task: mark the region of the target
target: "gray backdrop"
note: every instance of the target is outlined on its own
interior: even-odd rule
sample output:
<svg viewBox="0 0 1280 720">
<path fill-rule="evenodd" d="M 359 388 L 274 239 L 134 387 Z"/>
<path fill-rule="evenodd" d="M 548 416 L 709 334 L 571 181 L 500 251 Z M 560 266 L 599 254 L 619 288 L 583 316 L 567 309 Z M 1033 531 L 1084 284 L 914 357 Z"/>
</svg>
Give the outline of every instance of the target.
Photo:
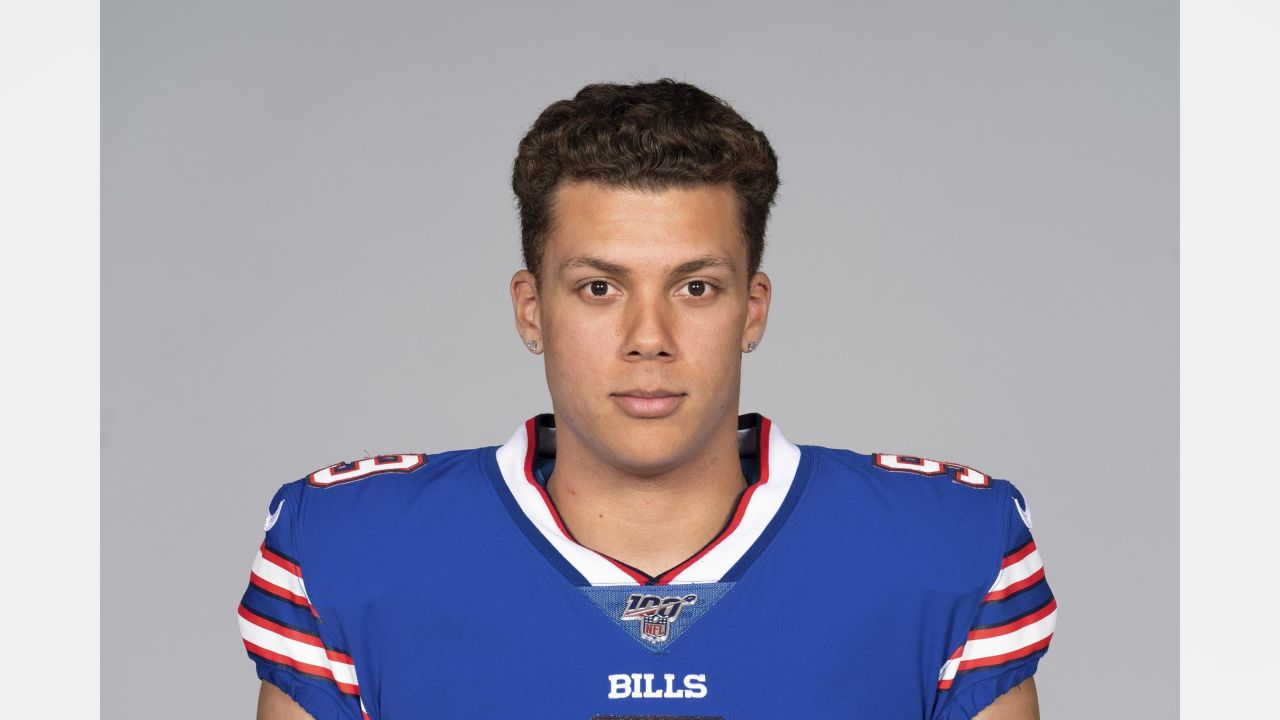
<svg viewBox="0 0 1280 720">
<path fill-rule="evenodd" d="M 764 263 L 775 284 L 775 307 L 760 351 L 746 358 L 743 411 L 766 412 L 797 442 L 958 459 L 1017 483 L 1028 497 L 1062 620 L 1037 679 L 1045 718 L 1169 718 L 1177 716 L 1177 5 L 1173 2 L 807 2 L 538 2 L 443 7 L 428 3 L 118 2 L 103 7 L 102 682 L 104 718 L 251 717 L 258 685 L 237 634 L 234 612 L 273 489 L 322 465 L 371 452 L 428 451 L 499 444 L 523 418 L 550 408 L 539 359 L 526 353 L 514 331 L 505 284 L 520 260 L 509 172 L 517 141 L 542 108 L 589 82 L 683 78 L 727 99 L 772 139 L 784 178 Z"/>
</svg>

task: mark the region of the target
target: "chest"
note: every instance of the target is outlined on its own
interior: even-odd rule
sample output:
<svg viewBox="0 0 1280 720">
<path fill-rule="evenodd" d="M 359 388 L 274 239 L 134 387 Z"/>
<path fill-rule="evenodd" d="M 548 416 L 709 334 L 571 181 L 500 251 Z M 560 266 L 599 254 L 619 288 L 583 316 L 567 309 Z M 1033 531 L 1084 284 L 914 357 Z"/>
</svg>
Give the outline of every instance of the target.
<svg viewBox="0 0 1280 720">
<path fill-rule="evenodd" d="M 733 584 L 636 587 L 603 591 L 572 586 L 557 574 L 530 572 L 475 573 L 446 585 L 401 583 L 358 607 L 333 608 L 352 647 L 367 707 L 379 719 L 447 717 L 540 718 L 670 717 L 723 718 L 927 717 L 952 623 L 963 611 L 955 599 L 930 594 L 927 590 L 884 587 L 875 592 L 846 574 L 797 573 L 764 561 L 754 572 Z"/>
</svg>

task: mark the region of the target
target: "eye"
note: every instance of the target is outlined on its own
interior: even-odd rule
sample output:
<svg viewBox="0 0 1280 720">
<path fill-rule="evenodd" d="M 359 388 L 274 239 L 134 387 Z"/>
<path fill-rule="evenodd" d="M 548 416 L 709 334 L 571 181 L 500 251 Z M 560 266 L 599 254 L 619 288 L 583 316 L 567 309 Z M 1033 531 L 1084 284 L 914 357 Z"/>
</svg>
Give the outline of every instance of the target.
<svg viewBox="0 0 1280 720">
<path fill-rule="evenodd" d="M 577 287 L 576 292 L 585 298 L 596 299 L 594 298 L 604 299 L 614 295 L 619 294 L 617 290 L 609 281 L 598 279 L 596 280 L 591 280 Z M 583 295 L 584 291 L 588 294 Z"/>
<path fill-rule="evenodd" d="M 685 294 L 694 297 L 706 297 L 710 293 L 714 293 L 718 288 L 714 285 L 706 281 L 700 280 L 695 280 L 684 283 L 683 289 L 687 289 Z"/>
</svg>

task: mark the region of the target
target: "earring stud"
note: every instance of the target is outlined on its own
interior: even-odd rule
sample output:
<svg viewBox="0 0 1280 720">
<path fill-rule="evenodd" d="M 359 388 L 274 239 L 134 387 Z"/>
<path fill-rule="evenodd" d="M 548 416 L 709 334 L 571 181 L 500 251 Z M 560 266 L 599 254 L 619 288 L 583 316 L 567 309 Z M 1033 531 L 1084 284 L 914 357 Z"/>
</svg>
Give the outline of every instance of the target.
<svg viewBox="0 0 1280 720">
<path fill-rule="evenodd" d="M 744 352 L 749 353 L 753 352 L 758 346 L 758 343 L 755 341 L 749 341 L 746 348 Z"/>
<path fill-rule="evenodd" d="M 535 338 L 534 340 L 530 340 L 526 342 L 527 348 L 531 351 L 536 351 L 538 342 Z"/>
</svg>

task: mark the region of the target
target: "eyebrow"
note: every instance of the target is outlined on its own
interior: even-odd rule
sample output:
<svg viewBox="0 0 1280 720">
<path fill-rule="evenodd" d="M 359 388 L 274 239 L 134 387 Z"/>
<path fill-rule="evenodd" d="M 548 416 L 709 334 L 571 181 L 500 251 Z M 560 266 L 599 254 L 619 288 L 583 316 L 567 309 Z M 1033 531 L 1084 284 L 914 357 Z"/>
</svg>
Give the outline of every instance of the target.
<svg viewBox="0 0 1280 720">
<path fill-rule="evenodd" d="M 563 273 L 581 267 L 590 267 L 605 273 L 621 276 L 630 275 L 629 271 L 621 265 L 593 256 L 580 255 L 568 258 L 559 266 L 559 272 Z"/>
<path fill-rule="evenodd" d="M 569 258 L 562 262 L 559 268 L 560 274 L 581 267 L 590 267 L 605 273 L 622 277 L 630 276 L 630 270 L 619 264 L 593 256 L 585 255 L 580 255 Z M 676 266 L 670 271 L 670 275 L 684 275 L 708 268 L 722 268 L 728 270 L 732 274 L 735 270 L 735 265 L 727 259 L 719 256 L 707 255 L 684 262 Z"/>
<path fill-rule="evenodd" d="M 692 273 L 707 268 L 721 268 L 733 273 L 736 269 L 734 264 L 728 259 L 717 256 L 704 256 L 683 263 L 675 267 L 672 271 L 672 275 L 680 275 Z"/>
</svg>

